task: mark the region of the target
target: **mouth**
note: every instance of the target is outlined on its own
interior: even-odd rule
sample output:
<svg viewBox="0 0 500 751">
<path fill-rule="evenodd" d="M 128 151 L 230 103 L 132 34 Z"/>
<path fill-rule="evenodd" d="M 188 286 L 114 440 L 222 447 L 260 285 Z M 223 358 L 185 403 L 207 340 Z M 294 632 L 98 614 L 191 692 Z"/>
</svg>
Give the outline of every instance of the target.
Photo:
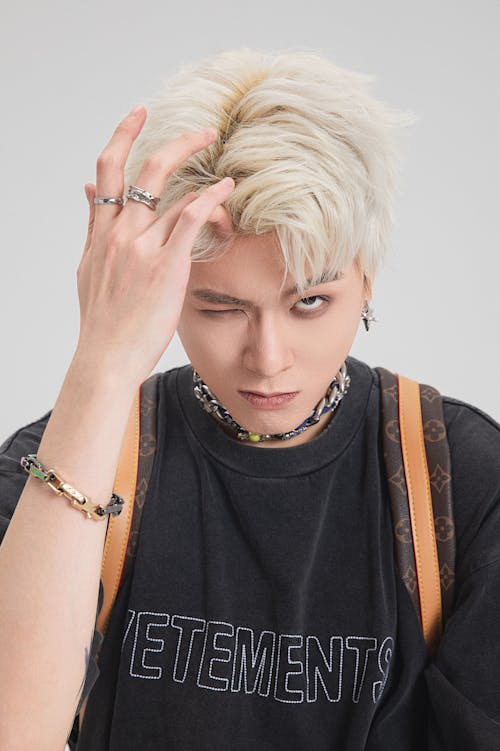
<svg viewBox="0 0 500 751">
<path fill-rule="evenodd" d="M 242 397 L 253 406 L 262 409 L 275 409 L 285 406 L 290 403 L 299 392 L 289 392 L 264 394 L 257 392 L 238 391 Z"/>
</svg>

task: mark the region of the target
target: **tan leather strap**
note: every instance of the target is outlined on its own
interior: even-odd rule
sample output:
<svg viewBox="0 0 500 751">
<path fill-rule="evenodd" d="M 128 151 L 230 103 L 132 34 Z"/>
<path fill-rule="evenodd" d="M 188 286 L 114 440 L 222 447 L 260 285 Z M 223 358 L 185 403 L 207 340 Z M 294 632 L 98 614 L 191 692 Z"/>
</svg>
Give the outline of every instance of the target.
<svg viewBox="0 0 500 751">
<path fill-rule="evenodd" d="M 419 383 L 398 374 L 399 412 L 401 443 L 408 493 L 408 498 L 416 563 L 422 625 L 424 635 L 430 654 L 434 655 L 441 636 L 442 627 L 440 578 L 435 533 L 433 508 L 423 430 Z"/>
<path fill-rule="evenodd" d="M 134 508 L 139 457 L 140 423 L 140 404 L 141 388 L 139 388 L 135 396 L 122 442 L 118 466 L 113 490 L 126 501 L 120 514 L 109 518 L 104 547 L 101 570 L 101 576 L 103 584 L 103 603 L 97 621 L 97 628 L 104 636 L 108 627 L 109 619 L 119 587 L 122 573 Z M 88 697 L 83 703 L 79 715 L 79 728 L 81 729 L 87 704 Z"/>
<path fill-rule="evenodd" d="M 108 625 L 110 614 L 118 592 L 134 507 L 134 502 L 136 487 L 139 456 L 140 421 L 140 388 L 135 396 L 122 444 L 118 467 L 113 490 L 125 500 L 125 504 L 120 514 L 109 518 L 104 548 L 101 571 L 104 592 L 103 605 L 98 618 L 97 627 L 100 632 L 105 635 Z"/>
<path fill-rule="evenodd" d="M 429 651 L 433 653 L 441 635 L 441 599 L 439 569 L 436 546 L 432 502 L 423 431 L 419 383 L 398 374 L 401 443 L 409 497 L 409 504 L 416 563 L 422 623 L 425 638 Z M 122 446 L 114 490 L 127 501 L 120 515 L 110 518 L 105 542 L 101 572 L 104 590 L 103 606 L 98 619 L 98 630 L 105 634 L 111 612 L 119 586 L 132 519 L 137 478 L 140 430 L 140 388 L 134 400 Z M 80 729 L 88 701 L 84 701 L 80 713 Z"/>
</svg>

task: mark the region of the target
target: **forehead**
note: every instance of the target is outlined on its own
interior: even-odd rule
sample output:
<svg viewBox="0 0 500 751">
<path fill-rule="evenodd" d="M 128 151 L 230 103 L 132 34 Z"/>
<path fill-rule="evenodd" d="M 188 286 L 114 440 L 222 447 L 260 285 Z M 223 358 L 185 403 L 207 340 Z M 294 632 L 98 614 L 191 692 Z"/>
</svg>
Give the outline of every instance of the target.
<svg viewBox="0 0 500 751">
<path fill-rule="evenodd" d="M 191 267 L 190 281 L 194 283 L 202 280 L 211 281 L 225 279 L 244 283 L 248 280 L 258 279 L 280 286 L 285 276 L 286 268 L 284 257 L 276 236 L 272 232 L 261 235 L 255 235 L 241 236 L 233 240 L 229 246 L 215 253 L 212 257 L 193 260 Z M 289 286 L 295 281 L 292 275 L 288 273 L 285 279 L 285 284 Z M 310 277 L 311 268 L 304 258 L 306 276 Z"/>
<path fill-rule="evenodd" d="M 252 269 L 259 270 L 264 263 L 269 272 L 283 274 L 285 266 L 281 250 L 271 233 L 267 233 L 261 236 L 255 235 L 239 237 L 233 240 L 229 246 L 215 253 L 212 257 L 206 259 L 194 260 L 192 266 L 192 273 L 200 276 L 207 276 L 211 274 L 244 274 L 245 270 Z"/>
<path fill-rule="evenodd" d="M 308 288 L 299 292 L 297 285 L 294 281 L 281 291 L 281 286 L 276 289 L 269 285 L 261 287 L 242 285 L 236 277 L 231 280 L 219 279 L 212 282 L 200 279 L 197 284 L 191 284 L 188 293 L 192 299 L 207 303 L 223 305 L 235 305 L 239 307 L 255 308 L 269 296 L 275 299 L 279 297 L 286 301 L 294 297 L 307 295 L 309 290 L 313 291 L 322 284 L 338 283 L 345 278 L 345 274 L 340 271 L 335 280 L 327 280 L 314 283 L 310 279 Z"/>
<path fill-rule="evenodd" d="M 281 299 L 285 300 L 298 295 L 296 280 L 289 272 L 284 279 L 285 265 L 281 249 L 271 234 L 259 236 L 238 237 L 227 249 L 211 258 L 192 261 L 188 286 L 188 292 L 191 299 L 214 303 L 253 307 L 266 301 Z M 336 285 L 349 274 L 349 269 L 345 269 L 334 279 L 327 275 L 315 284 L 310 284 L 309 289 L 332 283 Z M 306 268 L 306 279 L 311 277 Z"/>
</svg>

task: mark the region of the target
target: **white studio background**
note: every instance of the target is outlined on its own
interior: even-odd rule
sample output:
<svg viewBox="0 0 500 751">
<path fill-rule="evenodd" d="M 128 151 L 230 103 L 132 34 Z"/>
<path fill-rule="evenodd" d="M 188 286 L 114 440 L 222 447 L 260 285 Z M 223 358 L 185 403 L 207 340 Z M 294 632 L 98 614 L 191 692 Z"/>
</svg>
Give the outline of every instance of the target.
<svg viewBox="0 0 500 751">
<path fill-rule="evenodd" d="M 500 420 L 499 317 L 500 246 L 498 236 L 500 98 L 499 3 L 494 0 L 471 2 L 348 2 L 310 0 L 306 3 L 257 1 L 251 3 L 151 2 L 36 2 L 3 5 L 0 41 L 2 106 L 1 253 L 0 305 L 2 340 L 0 442 L 20 426 L 37 419 L 54 405 L 76 345 L 80 325 L 76 273 L 86 235 L 88 208 L 82 185 L 95 181 L 95 161 L 119 120 L 136 104 L 143 103 L 179 65 L 225 49 L 247 46 L 272 51 L 301 46 L 315 49 L 343 67 L 374 75 L 371 92 L 392 107 L 412 110 L 420 119 L 402 138 L 404 157 L 390 259 L 375 281 L 373 303 L 378 321 L 366 333 L 361 322 L 351 353 L 373 366 L 380 365 L 436 387 L 444 394 L 470 402 Z M 154 372 L 188 362 L 176 335 Z"/>
</svg>

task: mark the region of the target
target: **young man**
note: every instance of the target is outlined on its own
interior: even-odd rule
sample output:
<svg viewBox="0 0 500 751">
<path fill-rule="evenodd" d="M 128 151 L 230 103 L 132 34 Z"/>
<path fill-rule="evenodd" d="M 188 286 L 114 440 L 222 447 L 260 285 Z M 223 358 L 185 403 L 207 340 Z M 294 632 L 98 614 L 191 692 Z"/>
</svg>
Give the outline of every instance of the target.
<svg viewBox="0 0 500 751">
<path fill-rule="evenodd" d="M 371 286 L 386 245 L 395 160 L 387 131 L 397 120 L 363 92 L 362 79 L 312 55 L 267 56 L 241 51 L 221 54 L 182 73 L 148 111 L 124 120 L 106 148 L 88 196 L 109 200 L 130 184 L 128 204 L 92 204 L 89 238 L 79 271 L 82 324 L 78 350 L 55 409 L 10 436 L 0 448 L 3 532 L 0 562 L 18 577 L 1 577 L 3 630 L 14 644 L 18 663 L 4 647 L 1 686 L 11 711 L 1 718 L 15 737 L 14 713 L 36 713 L 44 685 L 52 689 L 55 705 L 42 737 L 58 740 L 85 697 L 89 699 L 77 751 L 133 750 L 141 748 L 327 750 L 493 749 L 499 736 L 499 631 L 500 425 L 474 405 L 446 396 L 442 402 L 451 455 L 457 553 L 454 609 L 435 658 L 431 660 L 410 597 L 395 565 L 389 489 L 382 448 L 381 389 L 375 369 L 349 354 L 361 320 L 371 320 Z M 98 631 L 94 635 L 83 695 L 74 656 L 94 619 L 104 533 L 39 488 L 19 467 L 19 457 L 32 451 L 97 500 L 109 496 L 130 401 L 170 341 L 177 329 L 190 363 L 161 373 L 158 387 L 156 459 L 147 489 L 133 570 L 119 590 L 97 665 Z M 178 131 L 207 124 L 216 127 L 218 137 L 170 140 Z M 74 694 L 67 700 L 49 673 L 68 678 Z M 33 660 L 44 677 L 27 684 Z M 14 624 L 22 623 L 23 644 L 16 643 Z M 34 517 L 35 492 L 46 516 Z M 218 179 L 233 175 L 235 185 L 224 189 Z M 23 738 L 35 739 L 35 722 Z M 22 567 L 29 546 L 31 567 Z"/>
</svg>

